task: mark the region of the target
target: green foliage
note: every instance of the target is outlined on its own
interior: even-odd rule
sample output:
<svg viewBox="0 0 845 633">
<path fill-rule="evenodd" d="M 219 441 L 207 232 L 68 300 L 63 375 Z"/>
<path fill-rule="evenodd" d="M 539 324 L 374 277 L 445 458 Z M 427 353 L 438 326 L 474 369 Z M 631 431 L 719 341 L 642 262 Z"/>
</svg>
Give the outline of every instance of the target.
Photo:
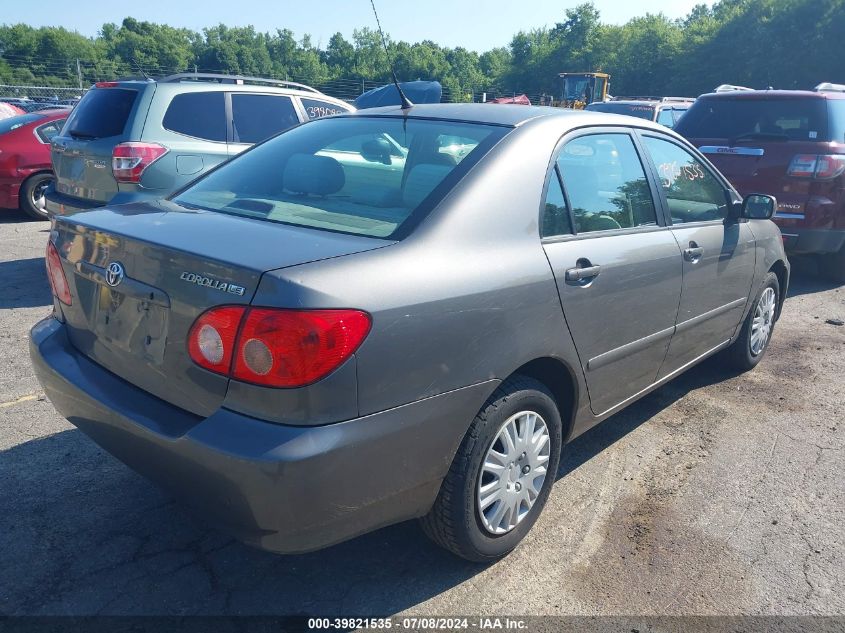
<svg viewBox="0 0 845 633">
<path fill-rule="evenodd" d="M 433 79 L 440 80 L 449 101 L 477 100 L 482 91 L 492 95 L 518 93 L 560 95 L 559 72 L 605 71 L 611 73 L 611 94 L 697 95 L 725 82 L 756 87 L 809 88 L 822 81 L 845 82 L 842 60 L 845 56 L 845 0 L 720 0 L 711 7 L 698 4 L 684 19 L 672 20 L 661 14 L 647 14 L 622 25 L 603 24 L 592 1 L 566 10 L 554 26 L 515 33 L 509 46 L 478 53 L 461 47 L 447 48 L 429 40 L 412 43 L 387 39 L 388 52 L 400 80 Z M 307 35 L 297 40 L 292 31 L 260 32 L 253 27 L 211 26 L 199 32 L 128 18 L 120 24 L 104 24 L 96 37 L 88 38 L 60 27 L 34 28 L 25 24 L 0 25 L 0 83 L 74 86 L 79 81 L 77 59 L 83 83 L 145 73 L 154 76 L 192 70 L 280 77 L 311 84 L 343 86 L 347 97 L 390 79 L 390 66 L 378 32 L 370 28 L 355 29 L 350 41 L 337 32 L 322 49 Z"/>
</svg>

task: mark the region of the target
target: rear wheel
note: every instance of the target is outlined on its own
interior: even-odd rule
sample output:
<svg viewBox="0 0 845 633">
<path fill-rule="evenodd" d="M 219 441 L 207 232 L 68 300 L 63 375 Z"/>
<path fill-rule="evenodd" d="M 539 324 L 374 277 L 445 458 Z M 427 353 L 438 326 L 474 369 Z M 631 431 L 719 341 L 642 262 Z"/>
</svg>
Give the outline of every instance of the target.
<svg viewBox="0 0 845 633">
<path fill-rule="evenodd" d="M 490 397 L 474 420 L 456 455 L 432 509 L 421 521 L 424 531 L 434 542 L 461 557 L 474 562 L 492 562 L 513 550 L 532 527 L 545 504 L 555 479 L 560 458 L 562 426 L 556 403 L 546 387 L 534 379 L 518 376 L 503 383 Z"/>
<path fill-rule="evenodd" d="M 762 288 L 758 293 L 750 311 L 742 327 L 740 335 L 727 351 L 733 365 L 741 371 L 746 371 L 755 367 L 763 357 L 770 341 L 776 320 L 780 293 L 778 277 L 770 271 L 764 280 Z"/>
<path fill-rule="evenodd" d="M 45 193 L 47 186 L 51 184 L 54 180 L 54 176 L 50 173 L 39 173 L 31 176 L 24 182 L 21 188 L 19 205 L 21 210 L 31 217 L 44 220 L 48 219 L 45 203 Z"/>
<path fill-rule="evenodd" d="M 839 283 L 845 283 L 845 244 L 838 252 L 825 255 L 820 259 L 819 266 L 822 274 L 829 280 Z"/>
</svg>

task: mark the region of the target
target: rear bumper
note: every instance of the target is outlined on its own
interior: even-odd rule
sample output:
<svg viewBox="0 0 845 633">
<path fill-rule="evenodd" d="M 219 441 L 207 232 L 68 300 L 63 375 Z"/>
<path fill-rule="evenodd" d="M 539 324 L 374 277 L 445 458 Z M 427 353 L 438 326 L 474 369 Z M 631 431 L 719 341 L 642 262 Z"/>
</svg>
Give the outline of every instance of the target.
<svg viewBox="0 0 845 633">
<path fill-rule="evenodd" d="M 68 196 L 57 192 L 53 186 L 50 186 L 45 193 L 45 207 L 49 215 L 71 215 L 79 212 L 101 207 L 106 205 L 106 203 Z"/>
<path fill-rule="evenodd" d="M 210 520 L 243 541 L 276 552 L 291 553 L 314 550 L 383 526 L 426 514 L 432 504 L 467 426 L 496 383 L 486 382 L 368 416 L 320 427 L 294 427 L 265 422 L 223 408 L 203 419 L 166 403 L 118 378 L 80 354 L 69 344 L 63 325 L 51 317 L 36 324 L 31 331 L 30 352 L 37 377 L 57 410 L 98 444 L 137 471 L 186 500 Z"/>
<path fill-rule="evenodd" d="M 803 254 L 822 254 L 839 252 L 845 245 L 845 230 L 837 229 L 810 229 L 794 227 L 780 227 L 784 242 L 784 247 L 787 253 L 796 255 Z"/>
<path fill-rule="evenodd" d="M 161 199 L 169 193 L 165 190 L 148 190 L 138 189 L 127 191 L 119 191 L 107 202 L 93 201 L 66 195 L 58 192 L 52 187 L 47 190 L 45 197 L 45 205 L 48 212 L 52 215 L 72 215 L 76 213 L 102 207 L 107 205 L 112 206 L 137 202 L 142 202 Z"/>
</svg>

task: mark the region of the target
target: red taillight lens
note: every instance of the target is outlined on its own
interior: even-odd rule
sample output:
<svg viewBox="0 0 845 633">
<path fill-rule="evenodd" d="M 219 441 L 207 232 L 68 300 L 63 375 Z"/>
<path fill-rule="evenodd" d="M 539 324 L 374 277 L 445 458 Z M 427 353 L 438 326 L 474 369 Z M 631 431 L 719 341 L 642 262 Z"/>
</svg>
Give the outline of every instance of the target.
<svg viewBox="0 0 845 633">
<path fill-rule="evenodd" d="M 845 173 L 845 155 L 814 155 L 805 154 L 801 155 L 796 155 L 791 162 L 788 171 L 788 175 L 795 177 L 808 178 L 812 178 L 820 180 L 829 180 L 837 177 Z"/>
<path fill-rule="evenodd" d="M 192 327 L 188 339 L 189 354 L 194 362 L 205 368 L 241 381 L 272 387 L 300 387 L 317 381 L 335 370 L 355 352 L 369 332 L 372 321 L 367 313 L 356 310 L 295 310 L 233 306 L 211 309 L 199 317 Z"/>
<path fill-rule="evenodd" d="M 139 183 L 145 169 L 168 152 L 166 147 L 154 143 L 132 142 L 125 142 L 114 147 L 112 159 L 112 168 L 115 179 L 119 182 L 134 183 Z"/>
<path fill-rule="evenodd" d="M 815 177 L 818 179 L 827 180 L 835 178 L 845 173 L 845 155 L 822 155 L 818 157 L 818 162 Z"/>
<path fill-rule="evenodd" d="M 188 348 L 191 359 L 199 365 L 213 372 L 225 375 L 229 374 L 239 326 L 246 310 L 245 306 L 225 306 L 207 311 L 198 318 L 191 328 L 188 338 Z"/>
<path fill-rule="evenodd" d="M 72 299 L 68 284 L 63 270 L 58 252 L 55 246 L 52 242 L 48 242 L 45 258 L 47 271 L 48 276 L 53 294 L 63 303 L 68 306 L 72 305 Z"/>
<path fill-rule="evenodd" d="M 95 84 L 95 88 L 109 88 L 118 87 L 118 82 L 103 81 L 101 82 L 96 82 Z"/>
<path fill-rule="evenodd" d="M 238 353 L 235 359 L 232 377 L 238 380 L 274 387 L 297 387 L 313 383 L 333 371 L 352 355 L 367 335 L 371 326 L 369 314 L 356 310 L 301 310 L 249 309 L 238 342 Z"/>
</svg>

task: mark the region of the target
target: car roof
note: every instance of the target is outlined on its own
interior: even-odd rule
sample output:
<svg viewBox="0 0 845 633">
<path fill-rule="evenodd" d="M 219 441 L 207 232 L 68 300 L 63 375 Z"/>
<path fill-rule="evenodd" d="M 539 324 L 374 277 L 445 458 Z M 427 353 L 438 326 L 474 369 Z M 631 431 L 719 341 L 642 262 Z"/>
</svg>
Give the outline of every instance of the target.
<svg viewBox="0 0 845 633">
<path fill-rule="evenodd" d="M 510 104 L 471 103 L 443 103 L 439 104 L 418 104 L 404 111 L 400 106 L 391 106 L 363 109 L 343 116 L 385 116 L 444 120 L 495 125 L 511 127 L 517 127 L 529 121 L 546 117 L 572 118 L 585 117 L 590 118 L 612 116 L 604 113 L 589 112 L 544 106 L 529 106 Z"/>
<path fill-rule="evenodd" d="M 136 90 L 141 90 L 154 85 L 157 92 L 163 91 L 173 94 L 189 92 L 248 92 L 277 94 L 328 101 L 349 108 L 355 107 L 342 100 L 315 90 L 310 90 L 269 84 L 229 83 L 207 80 L 161 81 L 138 79 L 127 79 L 110 82 L 100 82 L 109 84 L 108 87 L 99 86 L 104 89 L 115 88 L 128 88 Z M 96 83 L 93 88 L 99 88 Z"/>
<path fill-rule="evenodd" d="M 756 100 L 761 100 L 769 98 L 784 99 L 845 99 L 845 93 L 799 90 L 738 90 L 732 91 L 713 93 L 707 93 L 700 96 L 699 99 Z"/>
</svg>

